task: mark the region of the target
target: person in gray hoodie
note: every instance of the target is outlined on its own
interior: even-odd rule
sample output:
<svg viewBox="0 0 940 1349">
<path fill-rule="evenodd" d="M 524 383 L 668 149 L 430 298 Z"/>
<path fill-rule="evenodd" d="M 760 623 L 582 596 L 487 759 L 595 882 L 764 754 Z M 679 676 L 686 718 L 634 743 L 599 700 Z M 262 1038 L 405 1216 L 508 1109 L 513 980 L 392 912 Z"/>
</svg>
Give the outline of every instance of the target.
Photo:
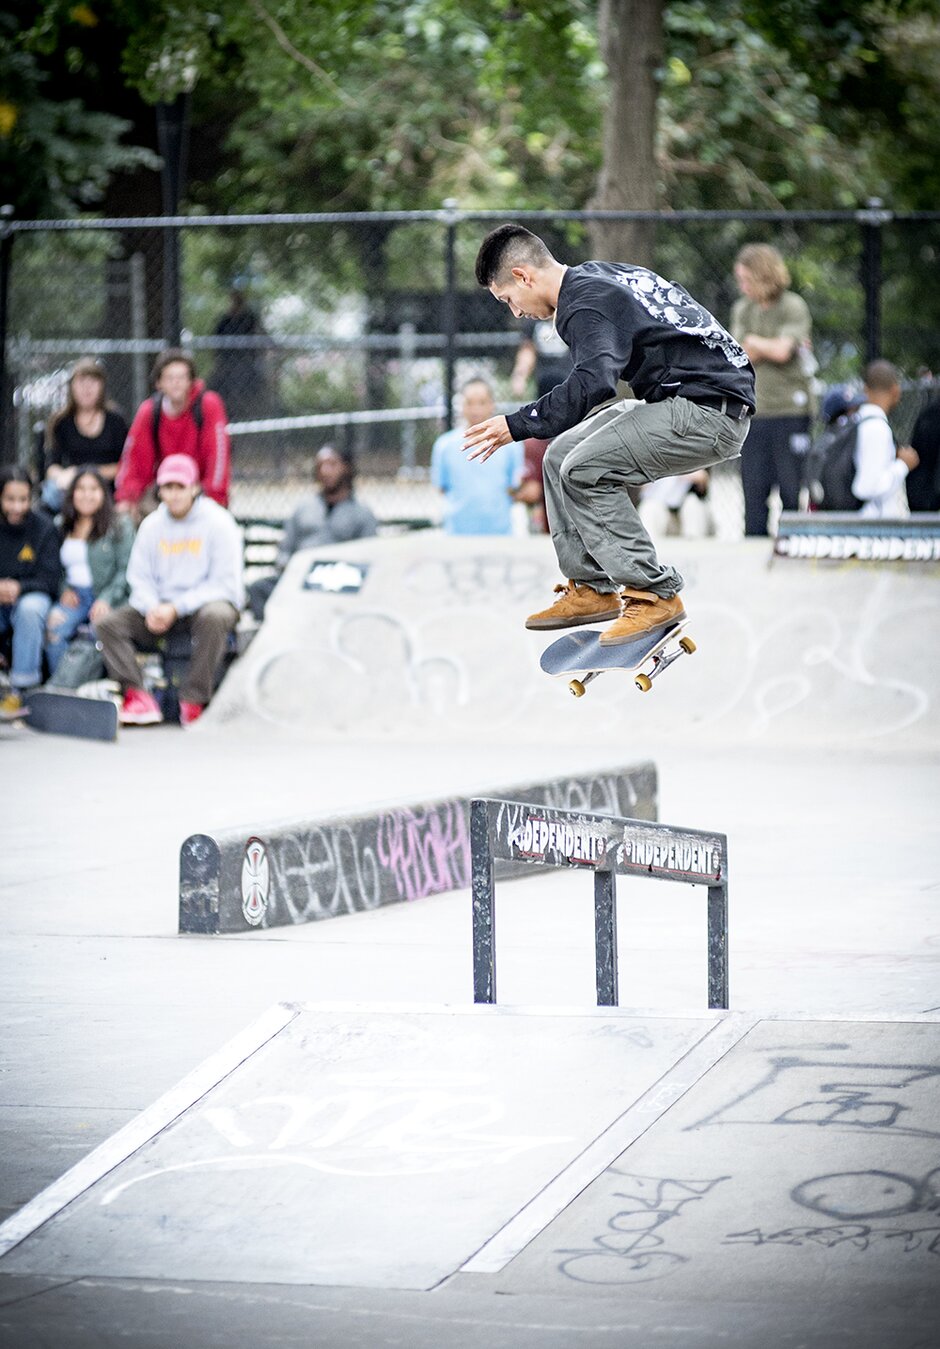
<svg viewBox="0 0 940 1349">
<path fill-rule="evenodd" d="M 126 724 L 151 724 L 162 720 L 162 713 L 154 697 L 142 687 L 137 652 L 156 650 L 159 640 L 177 628 L 192 635 L 193 656 L 180 689 L 180 720 L 185 728 L 198 719 L 212 695 L 216 673 L 229 633 L 235 628 L 244 599 L 241 540 L 236 522 L 226 509 L 200 494 L 198 465 L 188 455 L 172 454 L 161 462 L 156 480 L 162 504 L 141 523 L 128 564 L 129 602 L 97 624 L 103 657 L 110 676 L 119 682 L 124 696 L 119 718 Z"/>
</svg>

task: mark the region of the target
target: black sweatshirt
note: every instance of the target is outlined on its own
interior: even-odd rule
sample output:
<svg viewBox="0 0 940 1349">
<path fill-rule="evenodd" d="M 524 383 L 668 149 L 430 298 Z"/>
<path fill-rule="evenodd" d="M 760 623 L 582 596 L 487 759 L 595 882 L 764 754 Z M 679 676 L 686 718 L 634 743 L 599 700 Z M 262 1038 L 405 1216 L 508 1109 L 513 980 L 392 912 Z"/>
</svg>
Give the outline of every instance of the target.
<svg viewBox="0 0 940 1349">
<path fill-rule="evenodd" d="M 21 593 L 44 592 L 56 599 L 59 592 L 60 566 L 60 541 L 58 532 L 51 519 L 31 510 L 20 525 L 14 527 L 0 512 L 0 579 L 11 579 L 19 582 Z"/>
<path fill-rule="evenodd" d="M 562 280 L 555 317 L 557 332 L 571 351 L 575 367 L 563 384 L 506 418 L 514 441 L 533 437 L 550 439 L 578 424 L 591 410 L 616 397 L 618 379 L 629 384 L 636 398 L 652 403 L 679 395 L 692 400 L 725 396 L 755 407 L 754 374 L 746 353 L 710 313 L 679 286 L 637 266 L 594 261 L 568 268 Z"/>
</svg>

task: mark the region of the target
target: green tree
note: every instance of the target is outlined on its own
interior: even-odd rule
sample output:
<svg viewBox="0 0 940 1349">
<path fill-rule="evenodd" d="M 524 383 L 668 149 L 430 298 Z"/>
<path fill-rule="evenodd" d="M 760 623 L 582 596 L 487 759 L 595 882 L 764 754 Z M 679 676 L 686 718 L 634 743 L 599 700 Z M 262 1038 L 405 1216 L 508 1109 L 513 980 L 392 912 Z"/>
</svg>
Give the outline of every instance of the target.
<svg viewBox="0 0 940 1349">
<path fill-rule="evenodd" d="M 156 157 L 146 148 L 124 143 L 133 123 L 117 111 L 90 102 L 69 80 L 69 66 L 73 62 L 72 47 L 65 47 L 58 59 L 43 52 L 39 43 L 28 44 L 23 35 L 31 33 L 25 20 L 34 7 L 15 3 L 0 10 L 0 204 L 12 206 L 19 217 L 58 215 L 96 206 L 115 174 L 157 167 Z M 61 31 L 82 38 L 84 29 L 96 27 L 95 17 L 86 6 L 75 6 Z"/>
</svg>

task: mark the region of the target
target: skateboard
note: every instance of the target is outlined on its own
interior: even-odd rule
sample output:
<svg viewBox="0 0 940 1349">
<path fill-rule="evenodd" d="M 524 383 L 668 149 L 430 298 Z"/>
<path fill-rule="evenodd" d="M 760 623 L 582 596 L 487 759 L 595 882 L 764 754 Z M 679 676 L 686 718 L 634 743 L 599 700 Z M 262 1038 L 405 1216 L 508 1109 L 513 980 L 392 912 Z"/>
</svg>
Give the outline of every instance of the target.
<svg viewBox="0 0 940 1349">
<path fill-rule="evenodd" d="M 72 693 L 39 689 L 28 694 L 25 701 L 25 709 L 29 717 L 29 726 L 36 731 L 96 740 L 116 741 L 118 728 L 118 707 L 109 699 L 91 698 Z"/>
<path fill-rule="evenodd" d="M 575 675 L 567 684 L 574 697 L 582 697 L 589 683 L 601 674 L 611 670 L 620 670 L 633 673 L 635 686 L 642 692 L 650 692 L 654 679 L 683 654 L 692 654 L 697 648 L 691 637 L 681 635 L 686 624 L 684 620 L 665 630 L 639 637 L 620 645 L 604 646 L 600 644 L 601 629 L 583 629 L 568 633 L 555 641 L 543 652 L 540 662 L 541 669 L 552 676 Z"/>
</svg>

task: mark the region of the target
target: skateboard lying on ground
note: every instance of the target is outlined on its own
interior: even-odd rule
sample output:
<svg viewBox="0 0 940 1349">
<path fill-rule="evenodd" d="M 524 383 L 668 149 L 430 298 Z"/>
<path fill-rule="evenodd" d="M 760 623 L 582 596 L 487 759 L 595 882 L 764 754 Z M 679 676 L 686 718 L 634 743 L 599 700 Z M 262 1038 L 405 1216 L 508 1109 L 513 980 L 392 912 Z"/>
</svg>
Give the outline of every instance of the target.
<svg viewBox="0 0 940 1349">
<path fill-rule="evenodd" d="M 611 669 L 633 673 L 636 687 L 642 692 L 650 691 L 654 679 L 683 654 L 691 654 L 697 649 L 691 638 L 680 635 L 687 624 L 683 621 L 665 630 L 638 637 L 621 645 L 600 645 L 601 629 L 582 629 L 568 633 L 555 641 L 543 652 L 540 662 L 542 670 L 553 676 L 576 675 L 569 682 L 569 690 L 576 697 L 582 697 L 589 682 Z"/>
<path fill-rule="evenodd" d="M 118 708 L 112 700 L 87 697 L 69 692 L 38 689 L 28 694 L 23 708 L 29 719 L 28 724 L 33 729 L 41 732 L 108 741 L 116 741 L 118 728 Z"/>
</svg>

